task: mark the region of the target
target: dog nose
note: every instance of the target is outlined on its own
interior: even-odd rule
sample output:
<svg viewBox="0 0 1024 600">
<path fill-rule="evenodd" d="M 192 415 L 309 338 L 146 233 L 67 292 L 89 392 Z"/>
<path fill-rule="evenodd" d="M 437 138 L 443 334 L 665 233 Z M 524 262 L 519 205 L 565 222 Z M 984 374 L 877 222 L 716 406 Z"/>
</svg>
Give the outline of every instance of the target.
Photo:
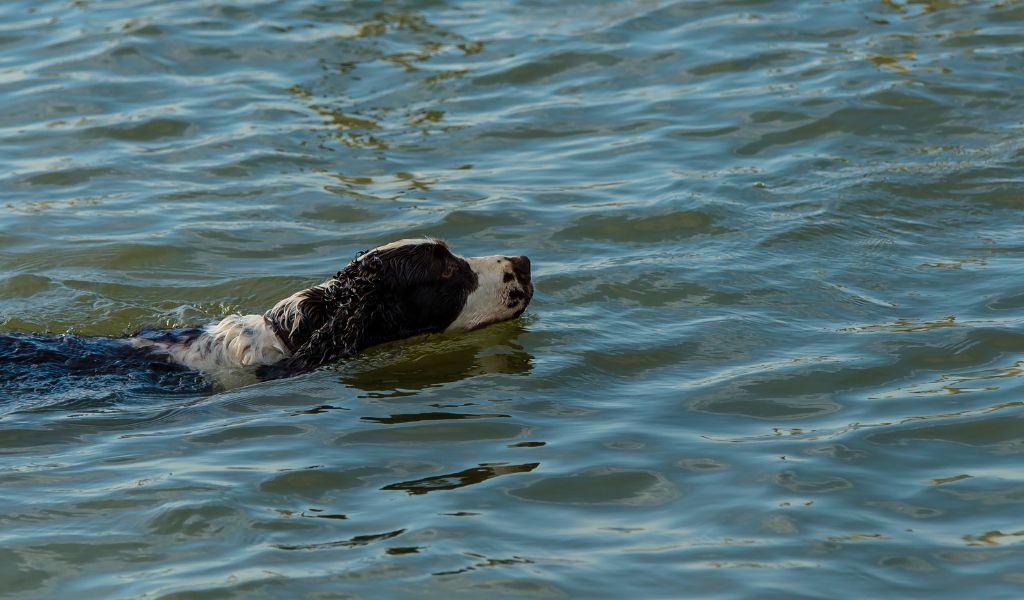
<svg viewBox="0 0 1024 600">
<path fill-rule="evenodd" d="M 523 256 L 517 256 L 515 257 L 507 257 L 511 265 L 512 265 L 513 271 L 519 280 L 523 282 L 529 282 L 531 277 L 530 272 L 531 265 L 529 257 Z"/>
</svg>

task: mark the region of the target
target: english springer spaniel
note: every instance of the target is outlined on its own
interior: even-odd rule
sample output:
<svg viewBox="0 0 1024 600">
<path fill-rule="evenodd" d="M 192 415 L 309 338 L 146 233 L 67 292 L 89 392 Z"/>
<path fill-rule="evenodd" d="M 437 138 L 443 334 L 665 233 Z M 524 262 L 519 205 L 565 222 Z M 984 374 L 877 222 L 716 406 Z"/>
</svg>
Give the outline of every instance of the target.
<svg viewBox="0 0 1024 600">
<path fill-rule="evenodd" d="M 370 346 L 425 333 L 468 331 L 521 316 L 533 296 L 529 259 L 525 256 L 462 257 L 452 253 L 444 241 L 426 238 L 396 241 L 359 254 L 351 263 L 329 280 L 285 298 L 264 314 L 229 316 L 202 329 L 144 332 L 126 339 L 134 348 L 164 356 L 172 362 L 192 370 L 209 373 L 240 368 L 255 368 L 263 380 L 297 373 L 353 355 Z"/>
</svg>

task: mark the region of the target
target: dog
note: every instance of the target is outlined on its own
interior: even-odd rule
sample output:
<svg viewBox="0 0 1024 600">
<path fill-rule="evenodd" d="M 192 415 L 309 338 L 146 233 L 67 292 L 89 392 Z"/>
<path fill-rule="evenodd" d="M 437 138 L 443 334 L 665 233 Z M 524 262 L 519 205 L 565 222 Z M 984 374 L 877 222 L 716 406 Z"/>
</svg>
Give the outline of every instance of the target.
<svg viewBox="0 0 1024 600">
<path fill-rule="evenodd" d="M 75 336 L 0 335 L 0 361 L 13 379 L 31 380 L 36 390 L 47 369 L 59 364 L 58 372 L 78 375 L 121 374 L 144 363 L 152 371 L 189 371 L 211 376 L 238 370 L 254 371 L 260 380 L 274 379 L 308 371 L 327 363 L 347 358 L 369 347 L 421 334 L 469 331 L 521 316 L 534 294 L 529 257 L 523 256 L 461 257 L 453 253 L 442 239 L 402 239 L 358 254 L 343 270 L 324 282 L 286 297 L 263 314 L 233 315 L 202 328 L 167 330 L 145 330 L 124 338 L 83 338 Z"/>
<path fill-rule="evenodd" d="M 134 336 L 127 341 L 134 347 L 166 355 L 170 361 L 195 371 L 210 372 L 243 367 L 257 367 L 262 378 L 271 378 L 309 370 L 329 362 L 347 358 L 371 346 L 421 334 L 469 331 L 521 316 L 534 295 L 530 259 L 525 256 L 489 256 L 465 258 L 452 253 L 445 241 L 431 238 L 399 240 L 359 254 L 347 267 L 325 282 L 286 297 L 263 315 L 233 315 L 199 330 Z"/>
</svg>

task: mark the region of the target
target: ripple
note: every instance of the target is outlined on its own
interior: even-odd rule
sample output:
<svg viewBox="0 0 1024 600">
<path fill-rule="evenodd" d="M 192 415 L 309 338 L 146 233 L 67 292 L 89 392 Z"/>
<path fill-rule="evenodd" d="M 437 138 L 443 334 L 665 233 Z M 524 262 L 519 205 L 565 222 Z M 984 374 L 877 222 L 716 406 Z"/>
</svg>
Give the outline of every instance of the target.
<svg viewBox="0 0 1024 600">
<path fill-rule="evenodd" d="M 451 424 L 434 424 L 391 427 L 386 429 L 357 431 L 339 436 L 334 443 L 339 445 L 358 444 L 400 444 L 423 443 L 454 443 L 487 440 L 507 440 L 528 435 L 529 429 L 520 425 L 496 422 L 458 422 Z"/>
<path fill-rule="evenodd" d="M 599 67 L 610 67 L 620 62 L 621 58 L 611 54 L 603 53 L 565 52 L 554 54 L 499 72 L 474 78 L 473 83 L 477 85 L 528 85 L 571 70 L 591 69 Z"/>
<path fill-rule="evenodd" d="M 58 428 L 47 429 L 23 427 L 10 427 L 0 430 L 0 451 L 6 452 L 17 451 L 35 451 L 46 448 L 54 449 L 56 447 L 82 443 L 86 435 L 81 431 Z"/>
<path fill-rule="evenodd" d="M 306 430 L 300 427 L 281 425 L 272 425 L 264 426 L 251 425 L 247 426 L 229 427 L 224 430 L 194 435 L 188 438 L 192 443 L 207 444 L 220 444 L 224 445 L 256 439 L 263 439 L 283 436 L 285 437 L 300 436 L 306 433 Z"/>
<path fill-rule="evenodd" d="M 710 458 L 684 458 L 677 462 L 678 466 L 689 471 L 700 473 L 701 472 L 708 472 L 721 471 L 729 468 L 729 465 L 717 460 Z"/>
<path fill-rule="evenodd" d="M 474 414 L 443 412 L 438 411 L 422 413 L 402 414 L 392 415 L 388 417 L 362 417 L 361 420 L 388 425 L 422 421 L 441 420 L 487 419 L 500 418 L 510 418 L 510 415 L 494 414 Z"/>
<path fill-rule="evenodd" d="M 798 398 L 755 398 L 745 399 L 735 397 L 743 393 L 741 388 L 734 388 L 718 394 L 707 395 L 689 404 L 693 410 L 718 414 L 729 414 L 760 419 L 802 419 L 829 414 L 840 410 L 842 406 L 826 395 L 804 395 Z"/>
<path fill-rule="evenodd" d="M 0 280 L 0 289 L 6 298 L 25 298 L 49 291 L 56 287 L 53 281 L 49 278 L 30 274 L 21 274 Z"/>
<path fill-rule="evenodd" d="M 350 548 L 362 546 L 395 538 L 406 532 L 403 529 L 377 534 L 368 534 L 355 536 L 351 538 L 327 542 L 294 545 L 282 544 L 276 545 L 276 548 L 289 551 L 302 550 L 323 550 L 333 548 Z"/>
<path fill-rule="evenodd" d="M 800 477 L 796 471 L 792 470 L 785 470 L 773 478 L 776 484 L 798 493 L 813 493 L 817 494 L 832 493 L 844 490 L 853 487 L 853 484 L 845 478 L 832 476 L 821 479 L 811 479 Z"/>
<path fill-rule="evenodd" d="M 670 502 L 679 495 L 678 490 L 663 476 L 655 471 L 600 467 L 596 467 L 567 476 L 545 477 L 527 486 L 511 490 L 509 493 L 516 497 L 531 501 L 575 505 L 600 505 L 655 506 Z"/>
<path fill-rule="evenodd" d="M 32 175 L 24 178 L 23 182 L 28 185 L 65 186 L 73 186 L 86 183 L 94 179 L 110 177 L 118 175 L 119 171 L 115 168 L 101 167 L 79 167 Z"/>
<path fill-rule="evenodd" d="M 729 414 L 762 419 L 800 419 L 830 414 L 841 410 L 842 406 L 836 397 L 851 385 L 864 385 L 873 371 L 884 381 L 889 369 L 879 368 L 826 370 L 816 366 L 799 366 L 802 360 L 792 362 L 754 367 L 749 373 L 724 374 L 715 379 L 727 377 L 726 381 L 716 381 L 687 395 L 687 402 L 693 410 L 718 414 Z"/>
<path fill-rule="evenodd" d="M 457 489 L 471 485 L 475 485 L 496 477 L 510 474 L 530 472 L 539 466 L 539 463 L 529 463 L 518 465 L 483 465 L 458 472 L 390 484 L 380 489 L 385 490 L 402 490 L 411 495 L 425 494 L 436 491 Z"/>
<path fill-rule="evenodd" d="M 295 471 L 284 472 L 262 482 L 259 487 L 261 491 L 278 494 L 297 495 L 313 499 L 321 499 L 339 491 L 352 489 L 367 485 L 367 479 L 376 477 L 388 473 L 387 469 L 364 467 L 343 470 L 337 470 L 313 468 Z"/>
<path fill-rule="evenodd" d="M 895 445 L 906 445 L 916 442 L 934 441 L 977 446 L 992 446 L 1001 452 L 1014 453 L 1024 450 L 1024 431 L 1020 429 L 1023 417 L 1016 415 L 1003 415 L 995 414 L 989 417 L 978 419 L 956 419 L 949 423 L 922 425 L 917 425 L 912 421 L 899 426 L 890 426 L 881 431 L 867 435 L 866 439 L 876 444 Z"/>
<path fill-rule="evenodd" d="M 224 521 L 228 521 L 238 518 L 237 511 L 227 506 L 211 505 L 196 505 L 192 506 L 181 506 L 163 510 L 156 516 L 149 520 L 148 527 L 148 532 L 153 535 L 168 535 L 179 539 L 207 537 L 224 527 Z"/>
<path fill-rule="evenodd" d="M 144 142 L 157 140 L 169 137 L 183 137 L 195 129 L 194 123 L 180 120 L 165 118 L 153 118 L 137 124 L 108 127 L 94 127 L 85 129 L 83 133 L 90 137 L 108 138 L 121 141 Z"/>
<path fill-rule="evenodd" d="M 792 52 L 780 51 L 766 52 L 740 59 L 735 59 L 705 64 L 690 69 L 690 73 L 697 76 L 717 75 L 738 72 L 742 72 L 765 67 L 777 62 L 789 62 L 798 55 Z"/>
<path fill-rule="evenodd" d="M 715 226 L 715 219 L 711 214 L 701 211 L 678 211 L 660 215 L 633 217 L 622 215 L 589 215 L 576 219 L 574 224 L 558 232 L 560 237 L 572 239 L 599 239 L 618 242 L 642 242 L 686 239 L 695 235 L 723 233 L 722 229 Z"/>
<path fill-rule="evenodd" d="M 917 519 L 926 519 L 938 517 L 944 514 L 943 510 L 933 508 L 918 506 L 903 502 L 897 501 L 868 501 L 867 506 L 884 508 L 909 517 Z"/>
</svg>

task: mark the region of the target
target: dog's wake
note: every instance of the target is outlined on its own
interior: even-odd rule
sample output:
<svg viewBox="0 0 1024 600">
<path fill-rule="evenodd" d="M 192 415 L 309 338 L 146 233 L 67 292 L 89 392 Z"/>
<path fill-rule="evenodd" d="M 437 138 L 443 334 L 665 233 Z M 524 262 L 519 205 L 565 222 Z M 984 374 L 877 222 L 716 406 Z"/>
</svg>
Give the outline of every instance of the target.
<svg viewBox="0 0 1024 600">
<path fill-rule="evenodd" d="M 201 373 L 167 361 L 166 357 L 154 352 L 142 352 L 126 344 L 120 339 L 66 335 L 55 336 L 31 334 L 0 334 L 0 414 L 18 410 L 65 407 L 86 403 L 92 406 L 118 402 L 131 397 L 174 394 L 202 394 L 211 392 L 212 386 Z"/>
</svg>

